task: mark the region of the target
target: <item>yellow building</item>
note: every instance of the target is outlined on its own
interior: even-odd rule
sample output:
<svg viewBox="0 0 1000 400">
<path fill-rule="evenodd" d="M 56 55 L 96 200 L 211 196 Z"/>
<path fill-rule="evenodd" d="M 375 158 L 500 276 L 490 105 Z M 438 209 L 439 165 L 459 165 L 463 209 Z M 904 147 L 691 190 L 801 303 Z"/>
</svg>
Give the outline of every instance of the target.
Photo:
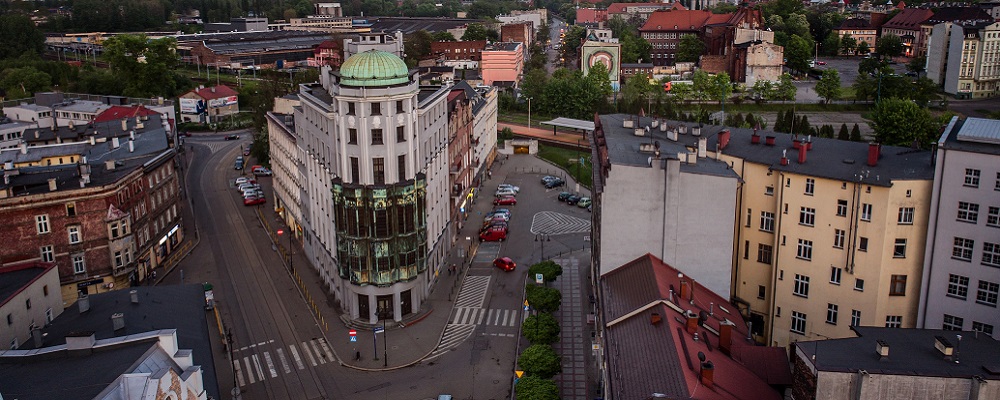
<svg viewBox="0 0 1000 400">
<path fill-rule="evenodd" d="M 721 127 L 704 127 L 710 142 L 716 142 L 716 156 L 730 163 L 743 182 L 738 192 L 733 269 L 733 301 L 749 320 L 757 341 L 781 347 L 800 340 L 851 337 L 850 325 L 915 327 L 933 174 L 932 153 L 913 149 L 817 138 L 794 138 L 787 134 L 736 129 L 727 134 Z"/>
</svg>

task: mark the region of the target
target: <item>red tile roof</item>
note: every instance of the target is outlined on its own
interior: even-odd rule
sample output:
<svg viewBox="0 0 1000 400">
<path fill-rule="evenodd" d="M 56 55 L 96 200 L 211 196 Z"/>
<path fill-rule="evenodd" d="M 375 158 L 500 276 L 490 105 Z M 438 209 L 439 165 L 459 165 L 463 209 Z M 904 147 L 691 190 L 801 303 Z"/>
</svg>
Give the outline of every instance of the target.
<svg viewBox="0 0 1000 400">
<path fill-rule="evenodd" d="M 782 348 L 757 347 L 748 338 L 748 329 L 736 307 L 679 271 L 649 253 L 601 276 L 601 305 L 603 312 L 605 351 L 610 372 L 609 390 L 612 398 L 631 399 L 647 398 L 652 393 L 663 393 L 669 398 L 744 400 L 781 400 L 781 395 L 768 384 L 785 384 L 791 382 L 788 364 Z M 713 384 L 709 386 L 701 382 L 701 364 L 699 352 L 714 364 Z M 698 317 L 697 338 L 686 329 L 688 310 Z M 732 325 L 728 347 L 730 355 L 724 350 L 722 326 L 727 319 Z"/>
<path fill-rule="evenodd" d="M 340 41 L 336 40 L 325 40 L 318 45 L 317 48 L 324 49 L 340 49 L 342 48 L 342 44 Z"/>
<path fill-rule="evenodd" d="M 603 10 L 588 8 L 578 8 L 576 11 L 576 23 L 594 23 L 607 21 L 607 10 Z"/>
<path fill-rule="evenodd" d="M 189 93 L 193 92 L 200 97 L 206 100 L 229 97 L 230 96 L 237 96 L 238 92 L 225 85 L 220 85 L 212 87 L 207 87 L 190 91 Z"/>
<path fill-rule="evenodd" d="M 119 120 L 127 118 L 134 118 L 138 116 L 142 116 L 159 115 L 156 111 L 151 110 L 141 105 L 136 106 L 114 106 L 96 115 L 93 121 L 95 123 Z"/>
<path fill-rule="evenodd" d="M 904 9 L 899 13 L 883 25 L 882 28 L 913 30 L 918 30 L 921 24 L 932 16 L 933 16 L 934 12 L 928 9 L 920 9 L 912 8 L 910 9 Z"/>
<path fill-rule="evenodd" d="M 652 14 L 640 30 L 641 31 L 664 31 L 679 30 L 684 31 L 697 30 L 701 30 L 710 19 L 714 20 L 712 12 L 701 10 L 670 10 L 668 11 L 657 11 Z M 716 14 L 727 20 L 732 14 Z"/>
</svg>

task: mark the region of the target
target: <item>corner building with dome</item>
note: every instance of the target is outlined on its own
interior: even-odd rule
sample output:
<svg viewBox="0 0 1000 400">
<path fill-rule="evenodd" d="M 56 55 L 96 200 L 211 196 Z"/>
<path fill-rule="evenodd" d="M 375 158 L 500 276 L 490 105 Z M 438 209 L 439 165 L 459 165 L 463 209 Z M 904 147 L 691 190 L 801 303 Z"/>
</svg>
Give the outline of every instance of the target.
<svg viewBox="0 0 1000 400">
<path fill-rule="evenodd" d="M 295 138 L 299 152 L 302 224 L 295 233 L 301 236 L 305 253 L 320 274 L 329 292 L 334 295 L 342 311 L 358 322 L 376 324 L 379 320 L 398 321 L 419 310 L 430 292 L 450 250 L 447 151 L 448 144 L 447 87 L 419 87 L 417 70 L 410 70 L 398 55 L 378 50 L 351 55 L 337 71 L 326 66 L 321 69 L 319 83 L 300 85 L 298 96 L 300 104 L 293 109 Z"/>
</svg>

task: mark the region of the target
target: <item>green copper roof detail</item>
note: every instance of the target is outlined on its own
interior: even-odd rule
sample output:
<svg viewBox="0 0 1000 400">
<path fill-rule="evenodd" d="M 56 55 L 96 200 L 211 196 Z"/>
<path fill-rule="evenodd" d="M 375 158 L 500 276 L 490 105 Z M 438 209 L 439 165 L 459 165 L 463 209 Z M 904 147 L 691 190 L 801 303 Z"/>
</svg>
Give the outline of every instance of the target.
<svg viewBox="0 0 1000 400">
<path fill-rule="evenodd" d="M 393 53 L 377 50 L 371 50 L 350 56 L 340 67 L 341 84 L 347 86 L 369 87 L 378 86 L 388 86 L 409 83 L 409 71 L 404 61 Z"/>
</svg>

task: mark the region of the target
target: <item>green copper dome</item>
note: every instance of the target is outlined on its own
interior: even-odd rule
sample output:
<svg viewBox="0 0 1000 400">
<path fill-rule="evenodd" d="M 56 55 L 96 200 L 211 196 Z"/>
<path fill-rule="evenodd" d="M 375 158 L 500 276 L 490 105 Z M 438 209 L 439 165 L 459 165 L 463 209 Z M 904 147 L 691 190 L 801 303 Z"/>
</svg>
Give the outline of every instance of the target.
<svg viewBox="0 0 1000 400">
<path fill-rule="evenodd" d="M 348 86 L 368 87 L 377 86 L 386 86 L 409 83 L 409 73 L 408 68 L 403 60 L 394 54 L 378 50 L 371 50 L 350 56 L 340 67 L 341 84 Z"/>
</svg>

